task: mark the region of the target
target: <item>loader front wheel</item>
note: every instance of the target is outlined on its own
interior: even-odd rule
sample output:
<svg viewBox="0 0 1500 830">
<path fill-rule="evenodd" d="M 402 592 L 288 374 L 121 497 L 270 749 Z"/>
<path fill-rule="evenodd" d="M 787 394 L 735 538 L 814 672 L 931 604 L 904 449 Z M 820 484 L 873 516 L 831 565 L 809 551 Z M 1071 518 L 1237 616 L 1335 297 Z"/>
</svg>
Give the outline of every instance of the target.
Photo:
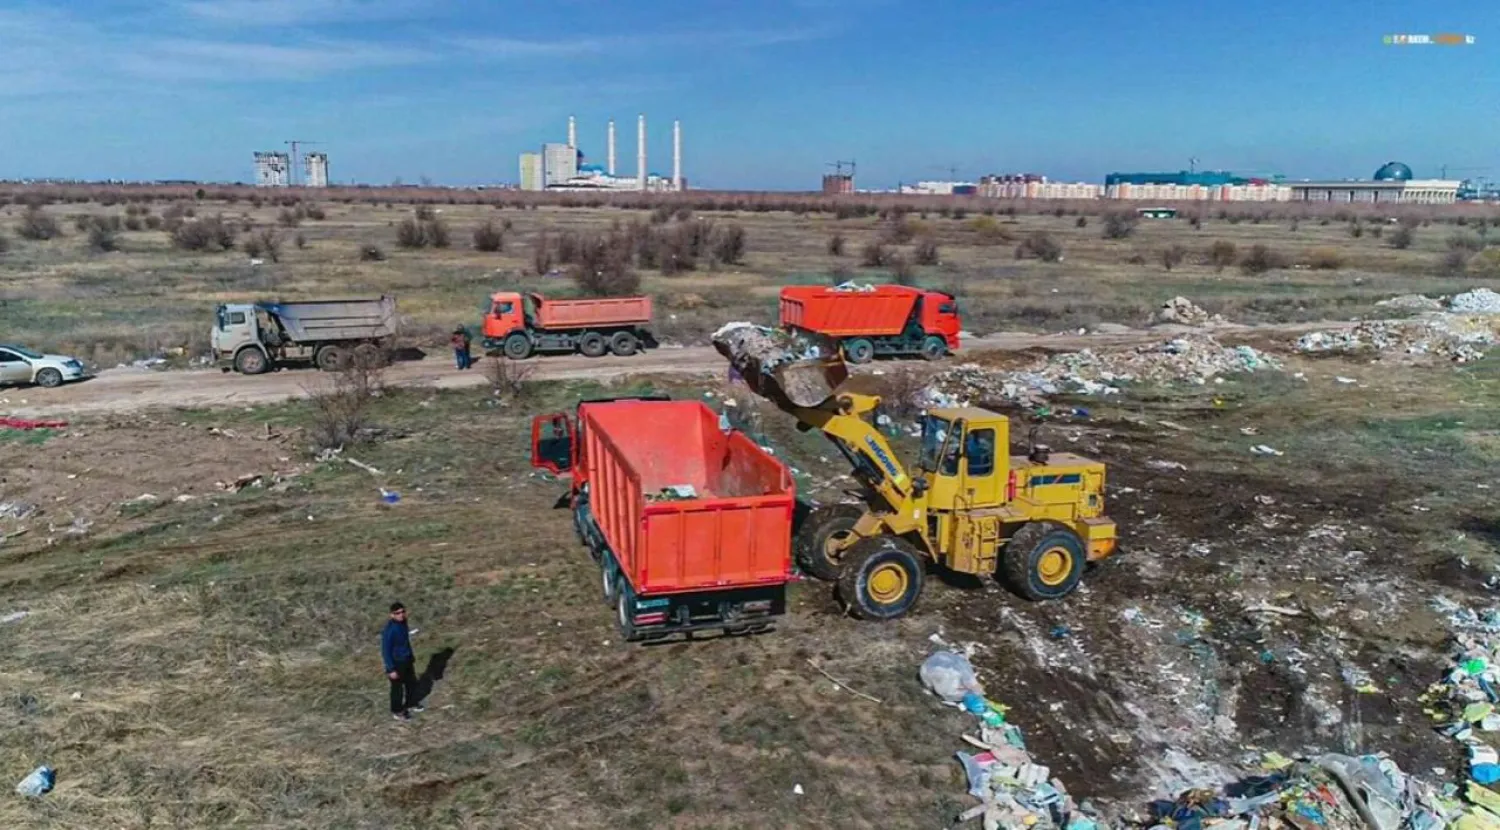
<svg viewBox="0 0 1500 830">
<path fill-rule="evenodd" d="M 1025 525 L 1008 541 L 1002 553 L 998 575 L 1008 588 L 1025 599 L 1039 601 L 1059 599 L 1073 592 L 1080 582 L 1086 559 L 1086 551 L 1082 540 L 1068 528 L 1048 522 L 1034 522 Z"/>
<path fill-rule="evenodd" d="M 924 572 L 922 558 L 911 545 L 898 537 L 883 536 L 859 541 L 846 554 L 838 586 L 838 593 L 845 606 L 858 618 L 870 620 L 889 620 L 903 616 L 915 606 L 923 588 Z"/>
<path fill-rule="evenodd" d="M 864 513 L 866 508 L 857 504 L 835 504 L 817 508 L 804 521 L 794 536 L 793 545 L 796 562 L 802 569 L 816 578 L 826 581 L 838 580 L 841 573 L 841 561 L 847 552 L 847 547 L 840 549 L 853 535 L 854 526 Z"/>
</svg>

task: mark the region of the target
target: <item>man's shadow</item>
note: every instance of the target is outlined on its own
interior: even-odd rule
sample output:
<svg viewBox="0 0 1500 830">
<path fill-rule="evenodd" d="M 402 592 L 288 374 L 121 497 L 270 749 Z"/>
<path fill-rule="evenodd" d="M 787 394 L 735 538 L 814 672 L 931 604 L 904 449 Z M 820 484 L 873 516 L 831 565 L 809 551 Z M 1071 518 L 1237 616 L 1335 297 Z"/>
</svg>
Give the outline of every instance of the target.
<svg viewBox="0 0 1500 830">
<path fill-rule="evenodd" d="M 426 700 L 433 690 L 437 681 L 443 679 L 448 664 L 455 652 L 456 647 L 448 647 L 432 655 L 426 667 L 417 679 L 416 688 L 416 703 L 420 704 Z"/>
</svg>

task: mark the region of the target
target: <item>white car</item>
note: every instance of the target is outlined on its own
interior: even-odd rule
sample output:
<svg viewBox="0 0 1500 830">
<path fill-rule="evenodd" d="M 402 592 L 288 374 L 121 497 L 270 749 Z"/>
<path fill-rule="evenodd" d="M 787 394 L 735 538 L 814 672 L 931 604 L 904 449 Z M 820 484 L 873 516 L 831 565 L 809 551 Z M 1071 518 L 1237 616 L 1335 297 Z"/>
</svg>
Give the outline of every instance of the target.
<svg viewBox="0 0 1500 830">
<path fill-rule="evenodd" d="M 0 344 L 0 385 L 17 384 L 33 384 L 48 388 L 60 386 L 63 382 L 82 380 L 86 375 L 84 366 L 78 359 L 67 356 L 42 354 L 13 344 Z"/>
</svg>

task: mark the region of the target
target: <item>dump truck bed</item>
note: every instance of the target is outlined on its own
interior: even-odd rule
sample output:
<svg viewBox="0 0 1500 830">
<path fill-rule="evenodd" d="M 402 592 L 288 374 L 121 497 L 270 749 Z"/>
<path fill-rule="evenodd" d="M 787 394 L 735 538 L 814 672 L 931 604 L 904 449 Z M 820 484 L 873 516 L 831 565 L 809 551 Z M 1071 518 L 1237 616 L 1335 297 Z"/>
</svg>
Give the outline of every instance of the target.
<svg viewBox="0 0 1500 830">
<path fill-rule="evenodd" d="M 534 305 L 537 325 L 545 329 L 594 328 L 608 328 L 630 326 L 644 326 L 650 322 L 652 315 L 651 299 L 646 297 L 588 299 L 547 299 L 537 295 L 530 295 Z"/>
<path fill-rule="evenodd" d="M 910 319 L 914 305 L 922 294 L 919 290 L 904 286 L 882 285 L 869 290 L 844 290 L 823 286 L 787 286 L 782 289 L 780 297 L 780 321 L 782 326 L 810 331 L 834 337 L 868 336 L 892 336 L 902 333 Z"/>
<path fill-rule="evenodd" d="M 277 316 L 288 335 L 295 341 L 306 343 L 310 342 L 379 339 L 396 334 L 396 309 L 394 296 L 383 296 L 375 299 L 360 299 L 299 302 L 264 302 L 258 306 Z"/>
<path fill-rule="evenodd" d="M 698 401 L 635 401 L 579 406 L 580 454 L 585 463 L 590 509 L 621 569 L 638 595 L 785 584 L 793 574 L 790 545 L 795 489 L 787 467 L 741 433 L 721 431 L 716 413 Z"/>
</svg>

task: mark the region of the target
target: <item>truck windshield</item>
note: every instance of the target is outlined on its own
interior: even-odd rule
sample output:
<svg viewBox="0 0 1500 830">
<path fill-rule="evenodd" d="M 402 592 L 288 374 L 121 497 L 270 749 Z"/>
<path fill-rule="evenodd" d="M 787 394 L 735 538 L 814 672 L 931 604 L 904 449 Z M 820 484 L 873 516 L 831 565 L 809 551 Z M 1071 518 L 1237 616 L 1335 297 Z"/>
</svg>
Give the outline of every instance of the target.
<svg viewBox="0 0 1500 830">
<path fill-rule="evenodd" d="M 943 451 L 945 443 L 951 443 L 950 454 L 956 446 L 956 442 L 948 442 L 948 436 L 951 428 L 950 421 L 929 414 L 924 419 L 922 427 L 922 443 L 918 466 L 923 470 L 930 472 L 938 470 L 939 455 Z"/>
</svg>

